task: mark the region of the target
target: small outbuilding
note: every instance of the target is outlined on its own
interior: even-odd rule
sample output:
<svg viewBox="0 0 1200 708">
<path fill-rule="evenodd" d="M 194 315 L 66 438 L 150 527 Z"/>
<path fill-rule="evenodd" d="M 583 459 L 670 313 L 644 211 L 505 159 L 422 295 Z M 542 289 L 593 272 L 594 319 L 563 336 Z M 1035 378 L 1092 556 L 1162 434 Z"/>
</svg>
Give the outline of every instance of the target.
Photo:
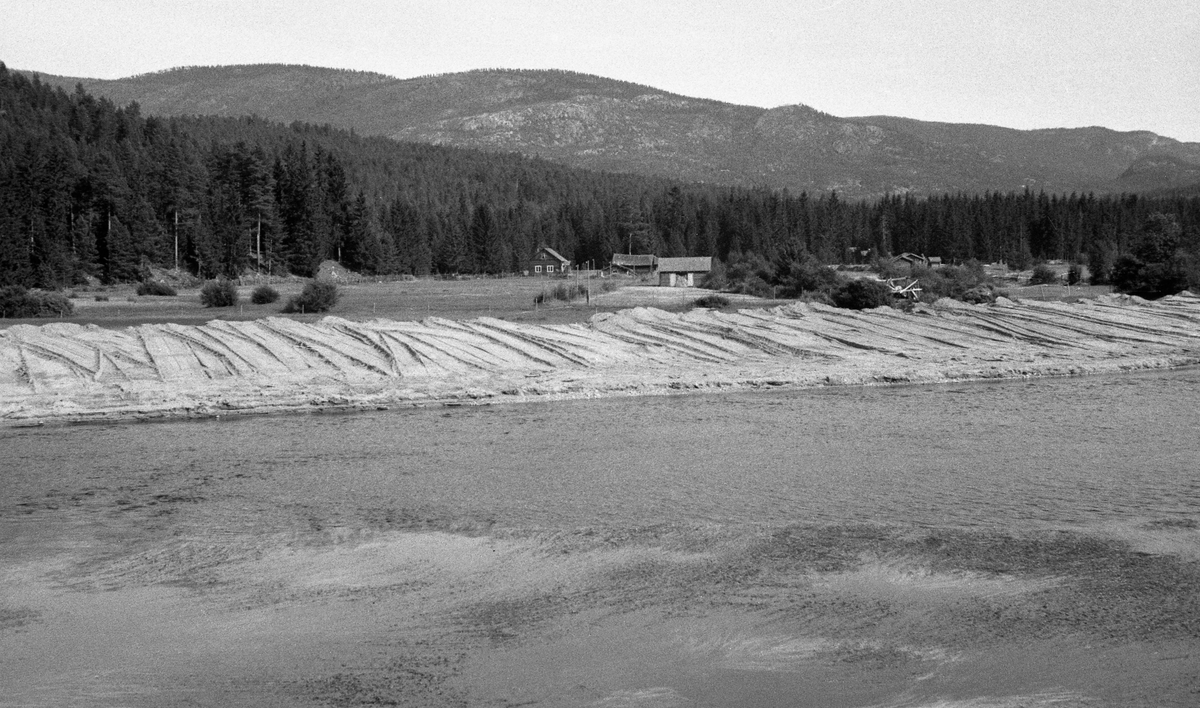
<svg viewBox="0 0 1200 708">
<path fill-rule="evenodd" d="M 658 262 L 657 256 L 650 254 L 621 254 L 613 253 L 610 270 L 615 273 L 619 272 L 634 275 L 651 275 L 654 271 Z"/>
<path fill-rule="evenodd" d="M 542 245 L 537 250 L 533 256 L 527 263 L 526 275 L 538 276 L 554 276 L 567 273 L 570 268 L 570 261 L 548 246 Z"/>
<path fill-rule="evenodd" d="M 685 257 L 681 258 L 659 258 L 657 269 L 660 286 L 677 287 L 694 287 L 696 275 L 702 276 L 712 270 L 712 257 Z"/>
<path fill-rule="evenodd" d="M 910 267 L 918 266 L 929 267 L 937 267 L 943 265 L 943 261 L 941 257 L 935 256 L 926 256 L 922 254 L 918 254 L 906 252 L 892 258 L 892 262 L 898 265 L 907 265 Z"/>
</svg>

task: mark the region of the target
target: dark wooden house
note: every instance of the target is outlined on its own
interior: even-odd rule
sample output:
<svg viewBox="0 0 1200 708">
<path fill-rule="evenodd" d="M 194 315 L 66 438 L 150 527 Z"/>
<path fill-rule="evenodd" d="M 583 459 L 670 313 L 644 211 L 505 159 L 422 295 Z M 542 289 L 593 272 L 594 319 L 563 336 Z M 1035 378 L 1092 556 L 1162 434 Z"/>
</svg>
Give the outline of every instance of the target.
<svg viewBox="0 0 1200 708">
<path fill-rule="evenodd" d="M 525 274 L 537 276 L 553 276 L 564 275 L 570 270 L 570 260 L 565 258 L 560 254 L 547 246 L 541 245 L 527 263 Z"/>
</svg>

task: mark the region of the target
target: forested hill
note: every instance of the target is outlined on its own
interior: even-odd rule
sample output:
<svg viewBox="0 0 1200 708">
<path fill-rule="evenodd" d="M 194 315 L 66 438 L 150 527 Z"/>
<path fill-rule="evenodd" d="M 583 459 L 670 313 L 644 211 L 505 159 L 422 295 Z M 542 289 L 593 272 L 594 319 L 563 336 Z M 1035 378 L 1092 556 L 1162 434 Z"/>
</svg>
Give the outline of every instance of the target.
<svg viewBox="0 0 1200 708">
<path fill-rule="evenodd" d="M 70 93 L 0 66 L 0 285 L 55 287 L 94 277 L 110 282 L 142 279 L 148 265 L 179 266 L 200 276 L 236 275 L 253 270 L 310 275 L 321 261 L 332 257 L 364 273 L 508 273 L 520 271 L 539 244 L 549 245 L 576 262 L 607 263 L 614 252 L 654 253 L 663 256 L 704 255 L 786 271 L 798 263 L 833 262 L 911 251 L 957 260 L 1091 259 L 1108 264 L 1142 237 L 1147 224 L 1169 237 L 1169 250 L 1200 245 L 1200 197 L 1177 194 L 1158 197 L 1058 195 L 1030 191 L 936 197 L 892 196 L 874 203 L 850 201 L 836 193 L 804 193 L 683 183 L 657 177 L 589 171 L 512 153 L 495 153 L 360 136 L 325 126 L 277 124 L 260 118 L 146 117 L 135 103 L 124 107 L 79 89 Z"/>
<path fill-rule="evenodd" d="M 110 81 L 46 76 L 41 79 L 72 90 L 76 83 L 121 105 L 137 100 L 145 113 L 159 115 L 256 115 L 277 121 L 328 124 L 366 135 L 540 156 L 574 166 L 661 176 L 688 181 L 817 192 L 835 190 L 847 197 L 878 197 L 888 193 L 930 194 L 1017 190 L 1112 193 L 1180 186 L 1176 170 L 1142 170 L 1132 182 L 1119 178 L 1142 157 L 1167 157 L 1200 166 L 1200 144 L 1181 142 L 1147 132 L 1119 132 L 1103 128 L 1016 130 L 992 126 L 937 123 L 890 117 L 838 118 L 802 105 L 765 109 L 686 97 L 635 84 L 564 71 L 485 70 L 408 79 L 304 66 L 257 65 L 183 68 Z"/>
</svg>

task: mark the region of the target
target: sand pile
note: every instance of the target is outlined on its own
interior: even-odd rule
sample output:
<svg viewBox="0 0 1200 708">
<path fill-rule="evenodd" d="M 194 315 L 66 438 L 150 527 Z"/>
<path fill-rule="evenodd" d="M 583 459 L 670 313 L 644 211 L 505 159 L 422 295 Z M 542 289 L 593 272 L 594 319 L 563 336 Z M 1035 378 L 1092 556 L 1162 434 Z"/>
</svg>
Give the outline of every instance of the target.
<svg viewBox="0 0 1200 708">
<path fill-rule="evenodd" d="M 8 423 L 114 417 L 211 414 L 482 399 L 517 400 L 534 396 L 576 397 L 766 386 L 895 383 L 1091 373 L 1200 363 L 1200 297 L 1186 293 L 1151 303 L 1114 295 L 1076 304 L 1002 301 L 983 307 L 947 300 L 906 313 L 887 308 L 858 312 L 802 303 L 762 310 L 667 312 L 646 307 L 598 315 L 587 325 L 531 325 L 486 318 L 462 322 L 431 318 L 419 322 L 375 321 L 355 322 L 331 316 L 311 325 L 279 317 L 250 322 L 212 321 L 205 325 L 148 324 L 117 331 L 71 324 L 21 325 L 0 332 L 0 420 Z"/>
</svg>

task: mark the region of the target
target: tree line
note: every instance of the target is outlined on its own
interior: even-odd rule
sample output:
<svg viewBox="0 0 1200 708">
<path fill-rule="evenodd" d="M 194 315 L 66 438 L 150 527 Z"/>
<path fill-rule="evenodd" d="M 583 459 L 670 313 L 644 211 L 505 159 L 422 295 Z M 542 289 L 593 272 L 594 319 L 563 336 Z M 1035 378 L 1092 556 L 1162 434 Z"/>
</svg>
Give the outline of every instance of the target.
<svg viewBox="0 0 1200 708">
<path fill-rule="evenodd" d="M 392 141 L 308 124 L 283 125 L 256 118 L 146 117 L 136 103 L 121 107 L 78 88 L 71 94 L 0 66 L 0 283 L 52 289 L 92 278 L 108 283 L 143 279 L 147 266 L 177 267 L 206 279 L 255 271 L 309 276 L 327 258 L 366 274 L 491 274 L 519 272 L 538 245 L 547 244 L 575 262 L 607 263 L 613 253 L 654 253 L 661 256 L 712 255 L 726 262 L 750 255 L 783 264 L 803 258 L 829 263 L 853 262 L 909 251 L 955 260 L 1006 261 L 1022 268 L 1039 259 L 1087 260 L 1111 270 L 1122 255 L 1134 254 L 1149 228 L 1171 233 L 1171 247 L 1193 255 L 1200 247 L 1200 197 L 1185 195 L 1050 195 L 1030 192 L 946 195 L 928 198 L 897 194 L 872 202 L 848 202 L 835 193 L 813 194 L 683 183 L 661 178 L 574 169 L 532 157 Z M 1170 223 L 1153 226 L 1154 214 Z"/>
</svg>

